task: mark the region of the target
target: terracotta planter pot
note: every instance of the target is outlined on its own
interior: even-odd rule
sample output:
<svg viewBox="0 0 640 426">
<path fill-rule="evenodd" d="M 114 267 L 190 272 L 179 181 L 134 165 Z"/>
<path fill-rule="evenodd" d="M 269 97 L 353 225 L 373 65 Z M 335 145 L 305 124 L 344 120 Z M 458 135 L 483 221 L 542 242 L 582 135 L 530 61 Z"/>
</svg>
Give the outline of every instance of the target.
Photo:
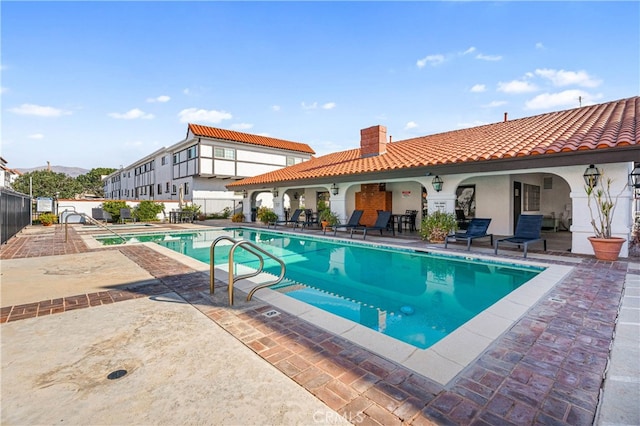
<svg viewBox="0 0 640 426">
<path fill-rule="evenodd" d="M 596 258 L 600 260 L 615 261 L 618 259 L 620 251 L 622 246 L 626 240 L 624 238 L 616 237 L 609 238 L 605 239 L 604 238 L 588 237 L 588 239 L 591 243 Z"/>
</svg>

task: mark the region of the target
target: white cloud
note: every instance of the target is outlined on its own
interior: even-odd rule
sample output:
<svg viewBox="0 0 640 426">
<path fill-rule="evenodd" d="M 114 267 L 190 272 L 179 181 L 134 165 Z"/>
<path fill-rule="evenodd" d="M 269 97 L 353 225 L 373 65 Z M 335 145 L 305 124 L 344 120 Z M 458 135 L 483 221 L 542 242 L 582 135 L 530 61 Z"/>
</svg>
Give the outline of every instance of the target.
<svg viewBox="0 0 640 426">
<path fill-rule="evenodd" d="M 238 123 L 234 124 L 230 127 L 236 130 L 247 130 L 253 128 L 254 125 L 253 124 L 245 123 Z"/>
<path fill-rule="evenodd" d="M 278 105 L 272 105 L 271 108 L 271 110 L 277 112 L 281 110 L 281 107 Z"/>
<path fill-rule="evenodd" d="M 498 55 L 492 55 L 478 54 L 477 56 L 476 54 L 476 59 L 488 61 L 498 61 L 502 60 L 502 56 Z"/>
<path fill-rule="evenodd" d="M 603 96 L 600 94 L 593 95 L 581 90 L 575 89 L 556 93 L 546 93 L 538 95 L 524 104 L 527 109 L 547 109 L 561 107 L 567 107 L 571 108 L 593 104 Z"/>
<path fill-rule="evenodd" d="M 178 113 L 178 117 L 180 118 L 180 122 L 184 123 L 197 122 L 202 122 L 219 123 L 223 120 L 227 120 L 232 118 L 231 114 L 224 111 L 210 110 L 199 109 L 193 108 L 189 108 L 183 110 Z"/>
<path fill-rule="evenodd" d="M 535 44 L 535 48 L 539 50 L 544 50 L 545 48 L 545 47 L 542 42 L 538 42 Z"/>
<path fill-rule="evenodd" d="M 405 124 L 404 130 L 406 130 L 413 129 L 418 127 L 418 124 L 413 121 L 411 121 Z"/>
<path fill-rule="evenodd" d="M 130 110 L 125 113 L 109 113 L 108 116 L 117 119 L 123 119 L 127 120 L 138 119 L 153 119 L 155 115 L 147 113 L 137 108 L 135 108 Z"/>
<path fill-rule="evenodd" d="M 31 140 L 32 139 L 40 140 L 44 138 L 44 135 L 41 133 L 36 133 L 28 136 Z"/>
<path fill-rule="evenodd" d="M 322 109 L 328 110 L 332 109 L 336 107 L 336 103 L 334 102 L 329 102 L 322 105 Z"/>
<path fill-rule="evenodd" d="M 318 108 L 317 107 L 317 102 L 313 102 L 312 104 L 307 104 L 304 102 L 302 102 L 301 105 L 302 108 L 306 110 L 310 110 Z"/>
<path fill-rule="evenodd" d="M 124 144 L 126 147 L 130 147 L 137 148 L 142 146 L 145 144 L 141 141 L 129 141 L 124 143 Z"/>
<path fill-rule="evenodd" d="M 56 108 L 47 106 L 43 106 L 32 104 L 23 104 L 18 107 L 12 108 L 8 111 L 18 114 L 23 115 L 30 115 L 44 117 L 57 117 L 65 115 L 71 115 L 71 112 Z"/>
<path fill-rule="evenodd" d="M 483 107 L 486 108 L 491 108 L 501 106 L 507 104 L 507 102 L 505 101 L 493 101 L 487 104 L 481 106 Z"/>
<path fill-rule="evenodd" d="M 486 90 L 486 86 L 483 84 L 475 84 L 470 90 L 471 92 L 478 93 L 485 92 Z"/>
<path fill-rule="evenodd" d="M 499 82 L 497 90 L 506 93 L 512 94 L 527 93 L 532 92 L 538 90 L 536 86 L 530 82 L 519 80 L 514 80 L 509 82 Z"/>
<path fill-rule="evenodd" d="M 182 93 L 186 95 L 190 95 L 190 93 L 191 93 L 189 88 L 184 88 L 186 89 L 183 89 Z"/>
<path fill-rule="evenodd" d="M 592 77 L 585 71 L 581 70 L 576 72 L 571 71 L 548 69 L 536 69 L 535 74 L 543 78 L 550 80 L 554 86 L 561 87 L 571 85 L 575 85 L 583 87 L 588 87 L 592 88 L 598 86 L 603 82 Z"/>
<path fill-rule="evenodd" d="M 469 48 L 465 51 L 460 54 L 462 55 L 466 55 L 472 53 L 476 51 L 476 48 L 472 46 L 472 47 Z"/>
<path fill-rule="evenodd" d="M 158 102 L 159 103 L 163 103 L 167 102 L 171 99 L 170 97 L 165 95 L 163 95 L 153 98 L 149 98 L 148 97 L 147 102 L 152 103 Z"/>
<path fill-rule="evenodd" d="M 3 86 L 0 86 L 0 94 L 8 93 L 9 89 Z"/>
<path fill-rule="evenodd" d="M 428 64 L 435 66 L 442 64 L 445 60 L 444 56 L 440 54 L 435 54 L 437 55 L 429 55 L 422 59 L 419 59 L 415 64 L 419 67 L 417 68 L 423 68 Z"/>
</svg>

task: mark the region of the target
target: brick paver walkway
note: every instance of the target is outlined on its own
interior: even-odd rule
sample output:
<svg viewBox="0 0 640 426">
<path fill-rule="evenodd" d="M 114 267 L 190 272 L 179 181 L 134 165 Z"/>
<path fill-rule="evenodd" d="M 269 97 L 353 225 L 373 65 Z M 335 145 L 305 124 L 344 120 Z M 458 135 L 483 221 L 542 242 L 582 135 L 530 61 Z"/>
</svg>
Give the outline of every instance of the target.
<svg viewBox="0 0 640 426">
<path fill-rule="evenodd" d="M 521 425 L 526 424 L 573 425 L 593 424 L 627 269 L 627 262 L 599 262 L 586 257 L 563 282 L 558 285 L 453 381 L 446 388 L 399 365 L 388 361 L 354 344 L 284 312 L 269 318 L 262 314 L 272 307 L 260 302 L 243 303 L 230 308 L 224 296 L 212 301 L 208 293 L 208 274 L 195 271 L 144 246 L 115 247 L 162 282 L 126 291 L 110 291 L 2 308 L 2 322 L 44 315 L 174 291 L 241 341 L 248 347 L 354 424 Z M 1 259 L 79 252 L 88 250 L 73 231 L 69 233 L 71 242 L 65 244 L 58 231 L 51 235 L 14 238 L 0 252 Z M 218 283 L 222 294 L 226 294 L 226 285 Z"/>
</svg>

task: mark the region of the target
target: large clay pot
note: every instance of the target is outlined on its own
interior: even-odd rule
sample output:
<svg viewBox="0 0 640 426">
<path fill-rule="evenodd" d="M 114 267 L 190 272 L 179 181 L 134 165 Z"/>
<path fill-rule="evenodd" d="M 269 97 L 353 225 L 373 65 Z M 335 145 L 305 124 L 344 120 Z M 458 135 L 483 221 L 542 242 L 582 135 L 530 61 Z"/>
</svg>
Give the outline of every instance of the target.
<svg viewBox="0 0 640 426">
<path fill-rule="evenodd" d="M 588 237 L 588 239 L 591 243 L 596 258 L 600 260 L 613 261 L 617 261 L 622 246 L 626 240 L 623 238 L 618 237 L 604 238 Z"/>
</svg>

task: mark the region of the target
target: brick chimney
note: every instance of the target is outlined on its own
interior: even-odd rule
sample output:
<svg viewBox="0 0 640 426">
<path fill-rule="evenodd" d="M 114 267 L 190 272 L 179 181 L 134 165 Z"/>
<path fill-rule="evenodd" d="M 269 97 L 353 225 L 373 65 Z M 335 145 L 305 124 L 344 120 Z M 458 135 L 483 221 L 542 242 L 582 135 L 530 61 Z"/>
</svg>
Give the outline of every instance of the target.
<svg viewBox="0 0 640 426">
<path fill-rule="evenodd" d="M 377 125 L 372 127 L 361 130 L 361 158 L 376 156 L 385 153 L 387 141 L 386 134 L 386 126 Z"/>
</svg>

